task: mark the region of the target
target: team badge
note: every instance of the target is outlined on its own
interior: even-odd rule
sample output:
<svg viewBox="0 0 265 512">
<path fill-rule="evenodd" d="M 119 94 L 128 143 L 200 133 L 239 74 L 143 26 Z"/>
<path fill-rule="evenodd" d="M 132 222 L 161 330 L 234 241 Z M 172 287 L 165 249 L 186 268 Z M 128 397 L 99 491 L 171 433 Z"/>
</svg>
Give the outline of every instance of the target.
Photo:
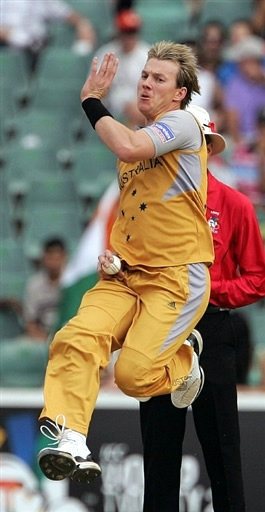
<svg viewBox="0 0 265 512">
<path fill-rule="evenodd" d="M 218 214 L 215 212 L 211 212 L 211 215 L 209 219 L 208 218 L 208 223 L 212 233 L 217 234 L 219 230 L 220 227 L 219 222 L 219 214 Z"/>
</svg>

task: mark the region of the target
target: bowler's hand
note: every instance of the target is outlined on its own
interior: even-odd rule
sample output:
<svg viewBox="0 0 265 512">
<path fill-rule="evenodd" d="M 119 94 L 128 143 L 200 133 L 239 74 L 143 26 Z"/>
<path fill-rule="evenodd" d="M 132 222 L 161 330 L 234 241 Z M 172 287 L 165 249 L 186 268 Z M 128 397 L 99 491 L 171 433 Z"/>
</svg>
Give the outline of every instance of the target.
<svg viewBox="0 0 265 512">
<path fill-rule="evenodd" d="M 123 279 L 125 275 L 123 271 L 121 270 L 117 273 L 113 275 L 106 274 L 102 268 L 102 265 L 107 267 L 114 261 L 113 254 L 110 250 L 105 250 L 104 253 L 98 256 L 98 263 L 97 270 L 100 277 L 102 279 L 106 280 L 110 280 L 114 277 L 118 278 Z"/>
<path fill-rule="evenodd" d="M 81 91 L 81 102 L 88 98 L 93 98 L 102 99 L 107 93 L 109 89 L 116 74 L 118 66 L 118 59 L 116 58 L 114 53 L 107 53 L 104 57 L 101 66 L 97 71 L 98 63 L 97 57 L 93 57 L 90 73 L 88 77 L 85 82 Z"/>
</svg>

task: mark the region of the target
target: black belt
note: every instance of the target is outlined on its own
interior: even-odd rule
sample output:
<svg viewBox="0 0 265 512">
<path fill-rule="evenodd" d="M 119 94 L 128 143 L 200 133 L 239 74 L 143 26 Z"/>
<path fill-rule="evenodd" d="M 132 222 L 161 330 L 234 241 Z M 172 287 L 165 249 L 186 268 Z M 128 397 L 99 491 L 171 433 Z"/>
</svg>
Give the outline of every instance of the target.
<svg viewBox="0 0 265 512">
<path fill-rule="evenodd" d="M 210 304 L 209 304 L 205 312 L 205 313 L 212 314 L 218 313 L 221 312 L 228 312 L 230 311 L 229 308 L 221 308 L 221 307 Z"/>
</svg>

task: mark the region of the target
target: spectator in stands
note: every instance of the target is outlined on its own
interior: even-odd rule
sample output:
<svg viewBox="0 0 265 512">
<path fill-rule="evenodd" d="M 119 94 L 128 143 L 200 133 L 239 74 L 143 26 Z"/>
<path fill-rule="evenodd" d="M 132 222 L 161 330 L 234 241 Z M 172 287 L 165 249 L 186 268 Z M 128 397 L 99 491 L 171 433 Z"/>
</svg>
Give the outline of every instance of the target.
<svg viewBox="0 0 265 512">
<path fill-rule="evenodd" d="M 205 69 L 211 72 L 215 73 L 222 61 L 222 54 L 224 46 L 226 39 L 226 31 L 224 26 L 221 22 L 217 21 L 210 21 L 205 24 L 203 28 L 200 36 L 198 39 L 198 51 L 200 58 L 200 65 Z"/>
<path fill-rule="evenodd" d="M 85 41 L 93 48 L 96 42 L 96 33 L 90 20 L 82 16 L 68 5 L 64 0 L 55 0 L 51 1 L 43 0 L 1 0 L 1 7 L 0 44 L 3 50 L 5 46 L 25 51 L 28 59 L 31 71 L 35 70 L 37 59 L 41 51 L 49 41 L 48 27 L 50 21 L 57 20 L 62 20 L 74 27 L 76 31 L 76 39 Z"/>
<path fill-rule="evenodd" d="M 256 137 L 253 142 L 244 146 L 238 146 L 234 152 L 231 162 L 232 162 L 232 168 L 239 166 L 238 179 L 236 185 L 236 187 L 249 197 L 252 202 L 256 207 L 263 208 L 265 207 L 265 99 L 264 101 L 264 106 L 259 110 L 255 121 Z"/>
<path fill-rule="evenodd" d="M 192 104 L 199 106 L 208 111 L 212 120 L 215 124 L 218 132 L 223 132 L 226 123 L 224 113 L 224 101 L 222 88 L 217 76 L 216 72 L 222 61 L 222 53 L 225 41 L 226 33 L 225 28 L 221 22 L 215 21 L 210 21 L 204 25 L 201 34 L 196 43 L 195 50 L 194 50 L 197 55 L 199 67 L 198 71 L 201 94 L 194 94 L 192 100 Z"/>
<path fill-rule="evenodd" d="M 251 20 L 254 33 L 259 36 L 265 39 L 265 0 L 254 0 L 253 13 Z"/>
<path fill-rule="evenodd" d="M 135 99 L 138 81 L 146 61 L 147 55 L 150 45 L 140 39 L 140 31 L 142 23 L 141 17 L 134 11 L 130 9 L 126 9 L 119 12 L 115 18 L 115 23 L 117 31 L 116 37 L 110 42 L 98 49 L 96 53 L 100 65 L 105 53 L 114 52 L 119 61 L 119 67 L 111 88 L 104 100 L 104 104 L 110 109 L 114 116 L 119 118 L 130 127 L 143 124 L 144 120 L 137 107 Z"/>
<path fill-rule="evenodd" d="M 231 57 L 237 63 L 238 69 L 237 73 L 229 82 L 225 88 L 225 104 L 227 112 L 227 126 L 228 134 L 234 143 L 249 143 L 255 140 L 257 135 L 256 126 L 256 118 L 259 110 L 264 107 L 265 89 L 265 69 L 263 65 L 264 51 L 264 43 L 261 38 L 254 36 L 249 36 L 235 45 Z"/>
<path fill-rule="evenodd" d="M 192 98 L 191 105 L 196 105 L 201 107 L 208 111 L 219 132 L 223 131 L 225 125 L 224 110 L 224 103 L 223 92 L 214 70 L 208 69 L 204 67 L 204 59 L 202 49 L 197 49 L 195 44 L 194 51 L 197 55 L 199 68 L 198 69 L 198 75 L 200 87 L 200 94 L 195 93 Z"/>
<path fill-rule="evenodd" d="M 220 82 L 224 85 L 236 74 L 237 70 L 237 65 L 233 58 L 234 47 L 253 34 L 252 26 L 251 25 L 251 21 L 247 19 L 238 19 L 230 25 L 228 32 L 228 37 L 225 46 L 223 50 L 223 59 L 220 65 L 216 70 L 217 76 Z"/>
<path fill-rule="evenodd" d="M 67 256 L 67 251 L 64 241 L 59 238 L 47 239 L 43 246 L 43 252 L 41 260 L 41 267 L 39 271 L 30 277 L 26 287 L 23 305 L 23 311 L 25 326 L 25 335 L 36 340 L 42 341 L 46 341 L 55 326 L 57 310 L 60 296 L 60 278 L 66 262 Z"/>
<path fill-rule="evenodd" d="M 251 35 L 253 35 L 253 30 L 251 25 L 251 21 L 248 19 L 238 19 L 231 24 L 229 28 L 229 39 L 228 44 L 232 45 L 232 46 L 242 41 L 247 37 Z"/>
</svg>

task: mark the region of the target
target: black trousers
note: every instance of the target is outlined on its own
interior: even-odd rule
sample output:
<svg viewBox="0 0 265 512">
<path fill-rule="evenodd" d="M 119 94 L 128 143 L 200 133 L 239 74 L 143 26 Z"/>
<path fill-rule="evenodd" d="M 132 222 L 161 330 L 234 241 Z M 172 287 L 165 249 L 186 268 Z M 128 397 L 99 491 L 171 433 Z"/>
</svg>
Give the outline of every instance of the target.
<svg viewBox="0 0 265 512">
<path fill-rule="evenodd" d="M 204 348 L 199 362 L 205 371 L 205 384 L 201 393 L 192 406 L 194 422 L 198 438 L 202 448 L 207 471 L 210 480 L 213 498 L 214 512 L 245 512 L 245 508 L 240 451 L 240 437 L 237 404 L 236 379 L 235 345 L 236 341 L 230 314 L 226 311 L 211 313 L 206 312 L 196 327 L 202 335 L 204 343 Z M 153 398 L 147 402 L 140 403 L 140 416 L 143 447 L 145 484 L 144 503 L 143 512 L 179 512 L 180 470 L 187 409 L 178 409 L 173 406 L 170 399 L 170 394 Z"/>
</svg>

